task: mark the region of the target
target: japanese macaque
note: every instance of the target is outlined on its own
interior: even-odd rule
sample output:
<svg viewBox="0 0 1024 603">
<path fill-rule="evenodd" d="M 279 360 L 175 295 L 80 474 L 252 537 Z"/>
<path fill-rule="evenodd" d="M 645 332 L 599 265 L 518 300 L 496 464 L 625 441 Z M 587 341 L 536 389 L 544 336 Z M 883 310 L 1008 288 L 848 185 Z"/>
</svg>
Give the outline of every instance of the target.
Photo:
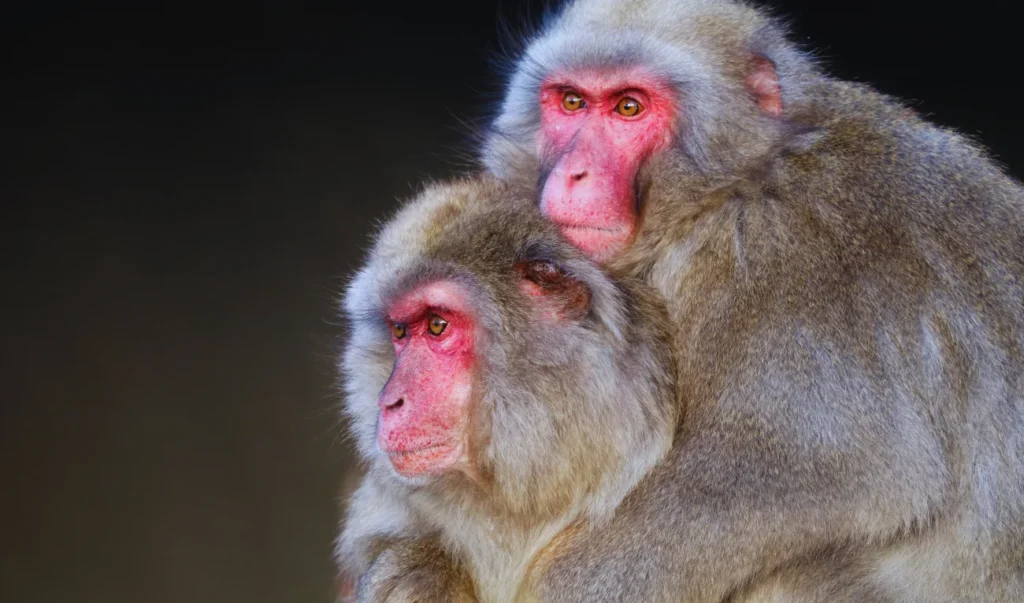
<svg viewBox="0 0 1024 603">
<path fill-rule="evenodd" d="M 346 528 L 339 540 L 339 555 L 351 576 L 365 576 L 358 586 L 360 600 L 423 601 L 511 601 L 539 550 L 568 535 L 572 525 L 607 522 L 623 499 L 671 447 L 681 405 L 677 399 L 668 320 L 660 297 L 636 279 L 612 279 L 564 239 L 529 199 L 519 201 L 494 182 L 468 180 L 429 187 L 379 232 L 367 263 L 348 287 L 343 312 L 352 329 L 343 362 L 347 410 L 359 451 L 370 467 L 350 506 Z"/>
<path fill-rule="evenodd" d="M 643 279 L 667 299 L 684 416 L 670 453 L 620 504 L 608 522 L 583 522 L 536 556 L 526 580 L 530 596 L 546 601 L 1024 601 L 1024 191 L 980 149 L 867 86 L 834 80 L 786 39 L 782 26 L 755 8 L 728 0 L 580 0 L 569 4 L 525 49 L 481 154 L 490 173 L 536 196 L 541 210 L 579 249 L 607 266 Z"/>
</svg>

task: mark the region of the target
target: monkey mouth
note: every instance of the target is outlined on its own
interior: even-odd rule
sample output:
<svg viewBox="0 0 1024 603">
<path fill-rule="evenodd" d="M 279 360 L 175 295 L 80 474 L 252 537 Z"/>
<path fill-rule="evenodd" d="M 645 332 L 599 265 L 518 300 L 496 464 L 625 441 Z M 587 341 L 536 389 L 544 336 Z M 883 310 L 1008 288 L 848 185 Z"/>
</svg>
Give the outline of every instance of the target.
<svg viewBox="0 0 1024 603">
<path fill-rule="evenodd" d="M 393 468 L 401 475 L 405 477 L 414 477 L 438 473 L 454 464 L 461 454 L 459 444 L 450 442 L 424 446 L 405 450 L 383 450 L 387 456 Z"/>
<path fill-rule="evenodd" d="M 614 234 L 623 234 L 626 229 L 620 226 L 612 227 L 605 227 L 582 224 L 574 223 L 556 222 L 556 225 L 563 231 L 572 231 L 595 232 Z"/>
<path fill-rule="evenodd" d="M 428 445 L 404 450 L 395 449 L 391 450 L 382 450 L 390 457 L 423 453 L 434 450 L 444 448 L 448 448 L 453 445 L 449 443 L 441 443 L 439 444 Z"/>
<path fill-rule="evenodd" d="M 584 252 L 592 259 L 596 261 L 604 261 L 625 247 L 631 236 L 630 230 L 624 226 L 604 227 L 576 224 L 556 223 L 563 235 L 576 247 Z"/>
</svg>

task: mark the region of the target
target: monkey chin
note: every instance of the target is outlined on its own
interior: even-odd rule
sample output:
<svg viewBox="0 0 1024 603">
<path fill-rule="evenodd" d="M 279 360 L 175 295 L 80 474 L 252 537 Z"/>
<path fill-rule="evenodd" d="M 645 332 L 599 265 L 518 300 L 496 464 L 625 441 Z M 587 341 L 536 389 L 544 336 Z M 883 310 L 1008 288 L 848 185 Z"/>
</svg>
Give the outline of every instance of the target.
<svg viewBox="0 0 1024 603">
<path fill-rule="evenodd" d="M 444 442 L 408 450 L 384 450 L 393 469 L 400 477 L 416 480 L 433 476 L 437 476 L 458 468 L 465 464 L 466 457 L 461 442 Z"/>
<path fill-rule="evenodd" d="M 575 224 L 558 224 L 560 231 L 574 246 L 582 251 L 593 261 L 600 262 L 608 260 L 627 248 L 632 238 L 632 233 L 630 229 L 624 226 L 608 228 Z"/>
</svg>

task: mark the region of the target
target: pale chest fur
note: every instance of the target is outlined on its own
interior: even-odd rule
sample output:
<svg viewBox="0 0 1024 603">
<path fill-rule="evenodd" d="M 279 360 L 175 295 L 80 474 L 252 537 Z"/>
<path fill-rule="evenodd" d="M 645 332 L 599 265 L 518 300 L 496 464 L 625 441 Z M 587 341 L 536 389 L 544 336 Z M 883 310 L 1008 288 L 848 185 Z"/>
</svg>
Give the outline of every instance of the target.
<svg viewBox="0 0 1024 603">
<path fill-rule="evenodd" d="M 567 513 L 563 516 L 525 531 L 511 530 L 499 520 L 480 516 L 471 516 L 462 512 L 439 512 L 435 509 L 431 520 L 442 527 L 442 534 L 447 546 L 458 552 L 465 561 L 471 573 L 481 603 L 520 603 L 535 600 L 524 586 L 531 565 L 539 553 L 559 534 L 580 516 L 579 512 Z"/>
</svg>

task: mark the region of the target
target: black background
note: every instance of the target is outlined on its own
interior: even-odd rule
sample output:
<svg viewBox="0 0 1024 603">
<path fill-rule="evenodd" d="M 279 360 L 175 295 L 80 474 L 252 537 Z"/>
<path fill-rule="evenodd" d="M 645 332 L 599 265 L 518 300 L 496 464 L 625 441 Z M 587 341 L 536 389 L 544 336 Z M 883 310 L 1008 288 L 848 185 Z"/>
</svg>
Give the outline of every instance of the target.
<svg viewBox="0 0 1024 603">
<path fill-rule="evenodd" d="M 332 586 L 330 551 L 343 477 L 353 462 L 337 418 L 332 364 L 339 331 L 333 307 L 347 275 L 360 261 L 370 227 L 424 178 L 456 173 L 465 166 L 473 130 L 499 97 L 501 82 L 488 60 L 500 53 L 502 29 L 518 29 L 542 16 L 542 3 L 253 3 L 239 6 L 169 3 L 79 5 L 34 3 L 0 9 L 0 123 L 4 150 L 0 249 L 3 253 L 0 447 L 0 600 L 12 602 L 328 602 Z M 1020 34 L 998 3 L 969 3 L 945 13 L 937 3 L 795 0 L 774 3 L 792 19 L 796 37 L 840 75 L 868 82 L 906 99 L 937 121 L 978 137 L 1018 176 L 1024 168 L 1019 108 Z"/>
</svg>

